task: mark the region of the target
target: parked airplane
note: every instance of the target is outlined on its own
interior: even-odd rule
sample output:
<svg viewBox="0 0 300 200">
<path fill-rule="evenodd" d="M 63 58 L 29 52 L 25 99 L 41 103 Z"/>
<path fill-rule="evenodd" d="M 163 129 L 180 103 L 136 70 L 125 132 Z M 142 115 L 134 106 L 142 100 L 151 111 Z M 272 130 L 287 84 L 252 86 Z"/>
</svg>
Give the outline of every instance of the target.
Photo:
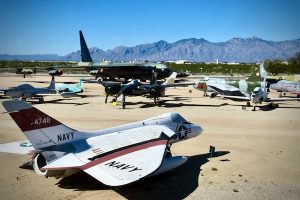
<svg viewBox="0 0 300 200">
<path fill-rule="evenodd" d="M 93 62 L 88 48 L 83 35 L 81 31 L 79 31 L 80 37 L 81 54 L 82 62 L 77 64 L 80 67 L 89 67 L 90 73 L 96 77 L 115 79 L 116 78 L 123 78 L 127 80 L 132 79 L 151 80 L 154 71 L 156 71 L 158 79 L 163 79 L 169 76 L 171 73 L 170 69 L 164 64 L 160 63 L 152 63 L 148 62 L 138 63 L 108 63 L 110 62 L 97 63 Z"/>
<path fill-rule="evenodd" d="M 161 83 L 157 83 L 156 78 L 153 79 L 152 83 L 148 84 L 149 83 L 142 83 L 136 80 L 133 80 L 126 84 L 101 82 L 101 83 L 105 88 L 106 96 L 105 103 L 107 103 L 107 100 L 108 96 L 113 96 L 114 100 L 112 101 L 117 101 L 117 99 L 121 94 L 122 96 L 122 100 L 121 104 L 123 109 L 125 108 L 125 100 L 126 96 L 149 96 L 149 97 L 154 99 L 154 104 L 160 104 L 160 98 L 164 97 L 165 93 L 165 89 L 169 87 L 178 87 L 192 85 L 195 83 L 176 83 L 175 85 L 175 81 L 177 73 L 173 72 L 170 77 L 167 78 L 165 82 Z"/>
<path fill-rule="evenodd" d="M 35 87 L 29 84 L 24 84 L 14 87 L 9 88 L 4 90 L 4 95 L 7 96 L 8 96 L 14 99 L 16 98 L 20 98 L 23 100 L 25 100 L 29 98 L 32 99 L 38 99 L 39 103 L 43 103 L 44 101 L 44 96 L 47 96 L 60 95 L 63 97 L 68 97 L 75 96 L 76 94 L 65 92 L 63 92 L 59 94 L 57 94 L 57 92 L 55 89 L 55 80 L 53 75 L 49 86 L 47 87 L 43 87 L 41 88 Z"/>
<path fill-rule="evenodd" d="M 49 75 L 54 76 L 60 76 L 64 73 L 63 72 L 62 70 L 59 70 L 54 67 L 49 67 L 48 69 L 47 67 L 48 73 Z"/>
<path fill-rule="evenodd" d="M 208 92 L 212 92 L 211 97 L 214 97 L 219 94 L 221 95 L 238 96 L 249 97 L 249 93 L 251 93 L 252 92 L 254 88 L 259 87 L 261 86 L 262 76 L 261 74 L 266 72 L 264 68 L 264 64 L 262 63 L 259 70 L 255 68 L 255 70 L 247 80 L 232 81 L 218 78 L 207 78 L 203 80 L 199 80 L 194 86 L 196 89 L 204 91 L 204 95 L 206 96 Z"/>
<path fill-rule="evenodd" d="M 300 82 L 297 82 L 285 80 L 281 80 L 276 83 L 270 85 L 270 88 L 277 91 L 278 92 L 280 92 L 279 97 L 282 97 L 282 92 L 285 96 L 285 92 L 286 93 L 296 94 L 299 99 L 300 97 Z"/>
<path fill-rule="evenodd" d="M 77 83 L 73 84 L 59 83 L 55 83 L 55 90 L 59 92 L 62 92 L 67 93 L 65 92 L 72 93 L 82 93 L 83 91 L 82 87 L 83 83 L 83 81 L 81 78 L 80 81 Z"/>
<path fill-rule="evenodd" d="M 19 68 L 17 69 L 16 70 L 16 74 L 23 74 L 23 78 L 26 78 L 26 75 L 35 74 L 36 74 L 36 68 L 33 69 Z"/>
<path fill-rule="evenodd" d="M 300 98 L 269 98 L 268 96 L 267 89 L 266 76 L 264 76 L 264 79 L 262 83 L 261 82 L 261 87 L 256 87 L 253 91 L 250 96 L 246 97 L 239 96 L 221 95 L 221 98 L 225 98 L 235 100 L 251 102 L 254 104 L 253 109 L 254 112 L 255 110 L 255 105 L 260 104 L 261 104 L 264 102 L 271 102 L 270 106 L 273 108 L 275 108 L 279 107 L 279 105 L 274 103 L 274 102 L 287 101 L 291 101 L 300 100 Z M 247 107 L 249 104 L 251 103 L 247 103 Z"/>
<path fill-rule="evenodd" d="M 28 139 L 35 151 L 32 162 L 35 172 L 39 175 L 49 177 L 64 177 L 81 171 L 85 172 L 104 184 L 112 186 L 119 186 L 134 182 L 146 177 L 160 174 L 176 168 L 186 162 L 187 158 L 182 156 L 173 156 L 168 153 L 171 144 L 199 135 L 203 131 L 200 126 L 188 122 L 177 113 L 171 113 L 162 115 L 142 121 L 129 124 L 108 129 L 88 132 L 77 131 L 68 127 L 51 117 L 23 101 L 10 100 L 2 102 L 4 107 Z M 0 145 L 0 151 L 7 151 L 14 150 L 13 145 L 20 145 L 20 142 Z M 24 151 L 28 150 L 29 143 L 23 143 Z M 19 152 L 11 151 L 14 153 L 23 153 L 21 148 Z"/>
</svg>

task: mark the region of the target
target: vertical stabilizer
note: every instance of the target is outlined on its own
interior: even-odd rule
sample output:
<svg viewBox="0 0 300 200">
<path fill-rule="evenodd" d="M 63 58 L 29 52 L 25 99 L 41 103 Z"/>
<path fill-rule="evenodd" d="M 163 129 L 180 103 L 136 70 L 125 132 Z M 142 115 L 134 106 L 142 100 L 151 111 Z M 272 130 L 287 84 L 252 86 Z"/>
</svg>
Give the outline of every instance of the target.
<svg viewBox="0 0 300 200">
<path fill-rule="evenodd" d="M 247 80 L 247 82 L 261 82 L 262 81 L 262 77 L 260 73 L 260 70 L 257 68 L 255 68 L 255 70 L 250 76 Z"/>
<path fill-rule="evenodd" d="M 23 101 L 15 100 L 11 100 L 7 101 L 4 101 L 1 103 L 21 130 L 29 140 L 35 149 L 40 149 L 48 147 L 62 144 L 66 143 L 83 138 L 83 135 L 79 132 L 66 126 L 58 121 Z"/>
<path fill-rule="evenodd" d="M 50 84 L 48 87 L 48 89 L 53 90 L 55 90 L 55 78 L 56 77 L 52 76 Z"/>
<path fill-rule="evenodd" d="M 88 48 L 83 35 L 81 30 L 80 32 L 79 30 L 80 38 L 81 54 L 81 58 L 82 62 L 93 62 Z"/>
<path fill-rule="evenodd" d="M 177 74 L 176 72 L 173 72 L 166 80 L 162 85 L 170 85 L 175 83 L 175 81 Z"/>
</svg>

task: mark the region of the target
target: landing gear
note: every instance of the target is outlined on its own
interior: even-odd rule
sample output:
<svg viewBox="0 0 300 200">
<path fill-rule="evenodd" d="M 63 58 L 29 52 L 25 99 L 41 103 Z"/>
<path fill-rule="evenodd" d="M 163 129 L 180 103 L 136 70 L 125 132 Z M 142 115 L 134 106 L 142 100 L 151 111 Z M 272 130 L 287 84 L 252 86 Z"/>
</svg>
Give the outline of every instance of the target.
<svg viewBox="0 0 300 200">
<path fill-rule="evenodd" d="M 219 94 L 216 93 L 211 93 L 210 98 L 214 98 Z"/>
<path fill-rule="evenodd" d="M 44 103 L 44 98 L 42 97 L 38 99 L 39 101 L 39 103 Z"/>
<path fill-rule="evenodd" d="M 160 101 L 159 97 L 154 97 L 154 104 L 158 106 L 161 106 L 162 102 Z"/>
<path fill-rule="evenodd" d="M 108 96 L 106 93 L 105 104 L 107 104 Z"/>
<path fill-rule="evenodd" d="M 251 107 L 251 103 L 249 101 L 245 104 L 247 105 L 242 105 L 242 109 L 245 110 L 246 110 L 247 107 Z"/>
<path fill-rule="evenodd" d="M 26 101 L 27 98 L 25 97 L 21 97 L 21 98 L 22 101 Z"/>
<path fill-rule="evenodd" d="M 169 143 L 166 148 L 165 158 L 166 157 L 172 157 L 172 156 L 171 149 L 170 151 L 171 146 Z"/>
<path fill-rule="evenodd" d="M 121 104 L 123 109 L 125 109 L 125 95 L 123 93 L 122 102 Z"/>
<path fill-rule="evenodd" d="M 209 96 L 205 90 L 204 93 L 204 97 L 205 97 Z"/>
</svg>

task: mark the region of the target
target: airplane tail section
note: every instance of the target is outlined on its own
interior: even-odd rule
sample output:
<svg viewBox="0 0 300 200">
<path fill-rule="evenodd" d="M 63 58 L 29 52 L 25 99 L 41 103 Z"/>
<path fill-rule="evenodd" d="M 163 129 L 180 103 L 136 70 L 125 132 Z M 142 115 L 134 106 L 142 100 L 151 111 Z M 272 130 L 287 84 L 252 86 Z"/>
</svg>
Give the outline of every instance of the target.
<svg viewBox="0 0 300 200">
<path fill-rule="evenodd" d="M 79 30 L 80 38 L 81 54 L 81 55 L 82 62 L 93 62 L 88 48 L 83 35 L 81 30 L 80 32 Z"/>
<path fill-rule="evenodd" d="M 50 84 L 48 87 L 48 89 L 55 90 L 55 78 L 56 77 L 52 76 Z"/>
<path fill-rule="evenodd" d="M 176 72 L 173 72 L 166 80 L 162 85 L 170 85 L 175 83 L 175 81 L 177 74 Z"/>
<path fill-rule="evenodd" d="M 258 82 L 262 81 L 262 77 L 260 73 L 260 70 L 257 68 L 255 68 L 255 70 L 250 76 L 247 80 L 247 82 Z"/>
<path fill-rule="evenodd" d="M 260 65 L 260 74 L 262 78 L 267 78 L 267 72 L 264 67 L 264 63 L 263 61 Z"/>
<path fill-rule="evenodd" d="M 264 78 L 267 78 L 267 72 L 264 67 L 264 62 L 262 62 L 259 67 L 259 69 L 257 68 L 255 68 L 255 70 L 247 80 L 249 82 L 259 82 L 263 81 Z"/>
<path fill-rule="evenodd" d="M 81 139 L 83 133 L 81 133 L 68 127 L 51 117 L 39 110 L 35 108 L 23 101 L 15 100 L 11 100 L 7 101 L 3 101 L 2 103 L 4 107 L 21 130 L 26 136 L 29 140 L 35 149 L 42 149 L 48 147 L 54 146 L 67 143 L 76 140 Z"/>
</svg>

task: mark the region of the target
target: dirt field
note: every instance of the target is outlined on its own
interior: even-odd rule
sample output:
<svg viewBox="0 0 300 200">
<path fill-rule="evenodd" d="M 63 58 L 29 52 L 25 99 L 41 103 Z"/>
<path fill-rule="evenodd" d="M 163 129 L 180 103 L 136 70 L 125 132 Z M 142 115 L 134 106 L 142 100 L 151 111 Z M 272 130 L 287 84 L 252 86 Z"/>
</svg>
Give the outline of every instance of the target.
<svg viewBox="0 0 300 200">
<path fill-rule="evenodd" d="M 187 163 L 173 171 L 159 176 L 147 179 L 122 187 L 107 187 L 84 173 L 61 179 L 39 177 L 31 170 L 18 168 L 28 160 L 28 156 L 0 153 L 0 189 L 1 199 L 185 199 L 300 199 L 300 102 L 288 102 L 280 103 L 279 108 L 273 110 L 252 112 L 250 107 L 242 111 L 244 103 L 203 97 L 203 93 L 192 88 L 175 88 L 167 90 L 163 105 L 159 107 L 154 106 L 151 99 L 140 97 L 128 97 L 127 109 L 123 110 L 120 106 L 114 107 L 110 104 L 104 104 L 104 91 L 102 85 L 87 83 L 84 86 L 84 98 L 78 97 L 64 99 L 57 97 L 46 97 L 44 105 L 31 102 L 34 106 L 58 120 L 75 129 L 83 130 L 94 130 L 111 127 L 144 119 L 168 112 L 178 112 L 188 120 L 201 126 L 204 130 L 200 136 L 186 141 L 174 144 L 171 149 L 174 155 L 182 155 L 190 157 Z M 22 133 L 1 105 L 0 110 L 0 143 L 3 143 L 26 139 Z M 22 76 L 10 76 L 1 74 L 0 79 L 0 87 L 3 88 L 27 82 L 36 86 L 47 86 L 50 80 L 50 76 L 30 76 L 24 80 Z M 210 159 L 207 155 L 210 145 L 216 146 L 217 156 Z M 56 81 L 78 81 L 79 77 L 58 77 Z M 279 95 L 272 92 L 271 97 Z"/>
</svg>

